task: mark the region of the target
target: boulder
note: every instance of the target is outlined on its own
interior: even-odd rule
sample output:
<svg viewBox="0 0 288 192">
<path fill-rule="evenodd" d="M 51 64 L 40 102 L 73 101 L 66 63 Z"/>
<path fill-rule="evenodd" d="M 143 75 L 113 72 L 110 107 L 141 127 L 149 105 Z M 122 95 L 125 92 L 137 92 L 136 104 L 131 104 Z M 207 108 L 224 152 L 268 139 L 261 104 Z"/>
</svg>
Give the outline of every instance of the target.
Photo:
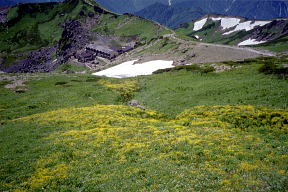
<svg viewBox="0 0 288 192">
<path fill-rule="evenodd" d="M 145 110 L 145 107 L 141 106 L 143 105 L 140 105 L 139 101 L 135 100 L 132 100 L 128 102 L 129 107 L 130 106 L 133 106 L 138 108 L 142 110 Z"/>
</svg>

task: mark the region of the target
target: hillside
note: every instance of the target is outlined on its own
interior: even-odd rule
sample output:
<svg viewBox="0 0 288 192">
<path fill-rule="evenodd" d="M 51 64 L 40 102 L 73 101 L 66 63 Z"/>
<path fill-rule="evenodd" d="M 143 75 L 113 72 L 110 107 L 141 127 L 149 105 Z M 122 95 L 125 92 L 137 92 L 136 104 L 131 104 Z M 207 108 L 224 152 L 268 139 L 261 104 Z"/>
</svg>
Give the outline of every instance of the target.
<svg viewBox="0 0 288 192">
<path fill-rule="evenodd" d="M 288 61 L 286 57 L 280 58 L 273 57 L 248 60 L 241 62 L 215 63 L 220 66 L 225 65 L 236 66 L 227 71 L 216 73 L 201 73 L 191 67 L 153 75 L 126 79 L 119 79 L 98 77 L 87 74 L 70 74 L 52 73 L 12 75 L 1 74 L 0 98 L 0 191 L 36 191 L 40 190 L 53 191 L 120 191 L 165 191 L 169 190 L 182 191 L 266 191 L 285 191 L 287 187 L 287 131 L 288 127 L 287 98 L 287 79 L 281 75 L 258 73 L 264 62 L 267 66 L 273 63 L 279 67 Z M 132 99 L 137 99 L 147 110 L 143 110 L 126 105 Z M 10 85 L 18 81 L 23 81 L 23 86 L 14 88 Z"/>
<path fill-rule="evenodd" d="M 99 191 L 103 192 L 120 191 L 203 191 L 207 192 L 222 191 L 286 191 L 288 187 L 288 56 L 251 48 L 201 42 L 185 32 L 195 28 L 199 31 L 207 27 L 208 19 L 202 18 L 195 24 L 190 24 L 176 32 L 158 23 L 129 14 L 118 14 L 104 8 L 99 4 L 91 0 L 68 0 L 61 3 L 47 3 L 25 4 L 0 9 L 0 184 L 0 191 L 26 192 L 31 191 Z M 270 22 L 252 30 L 257 35 L 265 35 L 265 26 L 278 26 L 275 37 L 286 23 L 279 20 Z M 229 27 L 223 32 L 221 27 L 222 20 L 231 19 L 218 16 L 216 22 L 222 33 L 233 32 L 241 23 L 258 24 L 258 21 L 237 20 L 237 26 Z M 281 46 L 285 48 L 287 39 L 285 35 L 258 45 L 270 47 Z"/>
<path fill-rule="evenodd" d="M 135 14 L 148 19 L 153 20 L 170 27 L 173 28 L 179 27 L 180 24 L 186 23 L 192 21 L 201 17 L 207 14 L 216 14 L 227 15 L 233 17 L 240 17 L 247 18 L 251 20 L 269 20 L 279 18 L 288 18 L 288 3 L 285 1 L 270 1 L 256 0 L 252 1 L 242 0 L 227 0 L 223 1 L 213 0 L 193 0 L 185 1 L 172 1 L 170 5 L 157 2 L 151 5 L 147 5 L 146 7 L 139 11 L 135 11 Z"/>
<path fill-rule="evenodd" d="M 42 72 L 54 70 L 59 65 L 75 57 L 80 57 L 86 54 L 85 47 L 90 44 L 100 44 L 104 46 L 117 47 L 129 46 L 133 47 L 139 44 L 145 44 L 158 37 L 169 32 L 166 28 L 149 21 L 129 15 L 118 15 L 101 8 L 98 4 L 93 1 L 75 0 L 69 0 L 62 3 L 21 4 L 11 8 L 9 7 L 3 10 L 3 23 L 0 28 L 0 58 L 1 70 L 9 72 L 29 72 Z"/>
<path fill-rule="evenodd" d="M 141 16 L 141 17 L 156 21 L 171 28 L 174 28 L 179 27 L 180 24 L 186 23 L 192 20 L 195 20 L 202 16 L 206 14 L 201 8 L 194 7 L 190 7 L 178 6 L 177 5 L 173 6 L 166 5 L 159 3 L 155 3 L 135 13 L 135 15 Z"/>
<path fill-rule="evenodd" d="M 263 55 L 274 55 L 249 49 L 240 49 L 233 47 L 224 46 L 220 49 L 214 45 L 197 43 L 195 39 L 179 35 L 161 24 L 128 14 L 120 15 L 105 9 L 93 1 L 83 0 L 68 0 L 63 2 L 57 3 L 21 4 L 14 7 L 6 7 L 1 10 L 1 18 L 2 24 L 0 28 L 0 71 L 4 72 L 13 73 L 18 72 L 22 73 L 31 72 L 51 72 L 59 69 L 70 72 L 66 66 L 76 66 L 81 68 L 86 67 L 88 71 L 98 71 L 120 63 L 136 60 L 140 63 L 153 60 L 168 60 L 173 61 L 174 66 L 187 64 L 236 60 L 242 60 L 246 58 L 251 58 Z"/>
<path fill-rule="evenodd" d="M 199 7 L 205 12 L 209 14 L 219 14 L 232 16 L 237 17 L 242 17 L 247 18 L 253 20 L 268 20 L 278 18 L 288 18 L 288 2 L 280 0 L 248 0 L 250 1 L 244 0 L 204 0 L 185 0 L 184 2 L 180 2 L 178 5 L 185 7 Z"/>
<path fill-rule="evenodd" d="M 139 0 L 126 0 L 122 1 L 116 0 L 97 0 L 100 4 L 116 12 L 121 13 L 132 13 L 143 12 L 145 8 L 147 13 L 148 6 L 153 11 L 147 15 L 140 15 L 143 17 L 147 16 L 146 18 L 152 19 L 153 18 L 157 18 L 157 20 L 161 20 L 162 16 L 157 14 L 164 8 L 160 7 L 157 11 L 154 10 L 158 8 L 151 6 L 154 4 L 160 3 L 167 6 L 165 12 L 172 9 L 179 9 L 176 7 L 181 7 L 183 12 L 171 12 L 171 16 L 170 14 L 169 17 L 180 18 L 180 15 L 189 15 L 190 9 L 202 9 L 204 13 L 209 14 L 219 14 L 242 17 L 250 19 L 261 20 L 266 20 L 278 18 L 288 18 L 288 2 L 281 0 L 220 0 L 170 0 L 147 0 L 143 1 Z M 170 25 L 175 26 L 175 23 L 173 23 Z M 176 20 L 173 22 L 177 22 Z"/>
<path fill-rule="evenodd" d="M 248 20 L 243 18 L 219 15 L 208 15 L 192 22 L 181 25 L 177 30 L 177 32 L 196 38 L 204 42 L 225 44 L 232 45 L 254 45 L 271 42 L 270 46 L 274 43 L 271 43 L 281 38 L 283 45 L 286 43 L 285 38 L 288 34 L 288 20 L 286 19 L 268 20 L 264 21 L 256 20 Z M 276 51 L 287 50 L 287 46 L 280 46 L 280 48 L 278 44 L 274 44 L 275 48 L 269 48 Z"/>
</svg>

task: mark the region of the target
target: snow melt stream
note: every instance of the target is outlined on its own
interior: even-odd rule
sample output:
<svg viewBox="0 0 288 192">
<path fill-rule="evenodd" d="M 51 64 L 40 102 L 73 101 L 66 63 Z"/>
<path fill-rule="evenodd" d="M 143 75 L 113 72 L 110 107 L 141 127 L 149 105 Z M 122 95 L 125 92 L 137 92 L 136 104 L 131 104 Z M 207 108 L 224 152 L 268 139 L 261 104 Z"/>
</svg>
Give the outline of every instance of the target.
<svg viewBox="0 0 288 192">
<path fill-rule="evenodd" d="M 133 77 L 143 75 L 150 75 L 155 71 L 159 70 L 160 69 L 170 68 L 175 67 L 172 65 L 174 61 L 155 60 L 139 64 L 133 64 L 138 60 L 131 60 L 133 61 L 128 61 L 118 65 L 99 72 L 93 73 L 92 75 L 118 78 L 122 78 Z"/>
</svg>

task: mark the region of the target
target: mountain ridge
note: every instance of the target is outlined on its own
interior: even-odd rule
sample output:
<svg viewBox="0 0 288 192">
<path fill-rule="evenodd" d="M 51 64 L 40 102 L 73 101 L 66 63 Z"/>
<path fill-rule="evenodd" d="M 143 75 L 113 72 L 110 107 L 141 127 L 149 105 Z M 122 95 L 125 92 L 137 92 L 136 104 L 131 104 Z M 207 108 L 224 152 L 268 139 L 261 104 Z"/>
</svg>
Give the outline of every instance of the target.
<svg viewBox="0 0 288 192">
<path fill-rule="evenodd" d="M 267 20 L 279 18 L 288 18 L 288 2 L 282 1 L 256 1 L 235 1 L 231 0 L 221 1 L 215 1 L 211 0 L 209 1 L 195 0 L 193 1 L 186 1 L 174 4 L 170 6 L 162 4 L 162 5 L 158 2 L 143 9 L 139 11 L 135 12 L 135 14 L 145 18 L 160 22 L 160 23 L 168 26 L 174 28 L 178 27 L 179 25 L 198 18 L 203 16 L 207 14 L 219 14 L 232 16 L 237 18 L 237 16 L 249 19 L 262 20 Z M 193 8 L 195 12 L 191 14 L 191 10 L 193 10 Z M 179 18 L 178 20 L 174 18 Z"/>
<path fill-rule="evenodd" d="M 185 35 L 196 38 L 202 41 L 210 43 L 218 43 L 232 45 L 256 45 L 264 43 L 272 42 L 280 38 L 286 37 L 288 34 L 288 19 L 262 20 L 250 20 L 245 18 L 228 16 L 213 14 L 209 14 L 200 18 L 195 21 L 189 23 L 183 24 L 176 30 Z"/>
</svg>

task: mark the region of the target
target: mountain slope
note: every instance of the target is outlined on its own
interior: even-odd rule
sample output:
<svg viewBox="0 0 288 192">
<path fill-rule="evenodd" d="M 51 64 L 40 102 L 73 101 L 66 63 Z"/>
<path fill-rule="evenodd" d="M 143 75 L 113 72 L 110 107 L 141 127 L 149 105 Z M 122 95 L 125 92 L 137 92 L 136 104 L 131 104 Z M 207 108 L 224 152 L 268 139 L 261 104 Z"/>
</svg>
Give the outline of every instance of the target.
<svg viewBox="0 0 288 192">
<path fill-rule="evenodd" d="M 154 38 L 156 38 L 161 34 L 169 32 L 166 28 L 147 20 L 129 15 L 120 15 L 107 11 L 91 0 L 69 0 L 62 3 L 21 4 L 11 8 L 6 8 L 6 15 L 2 14 L 4 23 L 0 27 L 0 57 L 5 58 L 0 60 L 0 69 L 6 71 L 24 71 L 22 72 L 49 71 L 54 70 L 56 66 L 64 62 L 85 52 L 85 46 L 92 43 L 101 43 L 107 46 L 126 46 L 140 42 L 144 44 Z M 100 35 L 102 34 L 107 36 L 104 38 Z M 45 52 L 50 53 L 45 56 Z M 36 67 L 35 65 L 41 63 Z M 44 66 L 40 65 L 42 62 Z"/>
<path fill-rule="evenodd" d="M 21 4 L 28 3 L 40 3 L 55 2 L 59 2 L 64 0 L 1 0 L 0 3 L 0 7 L 9 5 L 13 5 L 11 6 L 21 3 Z"/>
<path fill-rule="evenodd" d="M 191 1 L 187 1 L 179 3 L 179 5 L 187 7 L 199 7 L 208 13 L 221 14 L 232 16 L 236 16 L 243 17 L 250 19 L 263 20 L 267 19 L 282 18 L 288 17 L 288 2 L 280 0 L 249 0 L 251 1 L 243 0 L 220 0 L 222 1 L 216 0 L 195 0 Z"/>
<path fill-rule="evenodd" d="M 128 61 L 137 60 L 141 63 L 153 60 L 166 60 L 173 61 L 173 66 L 189 64 L 235 60 L 257 57 L 261 55 L 273 55 L 250 49 L 239 49 L 234 47 L 222 46 L 220 50 L 218 46 L 208 44 L 198 43 L 185 36 L 181 37 L 172 30 L 157 23 L 129 14 L 120 15 L 107 10 L 102 7 L 92 0 L 68 0 L 64 2 L 56 3 L 20 4 L 14 7 L 8 7 L 1 10 L 1 17 L 3 22 L 0 28 L 0 71 L 9 72 L 50 72 L 56 70 L 61 64 L 62 70 L 69 71 L 65 66 L 71 65 L 84 66 L 91 70 L 96 71 Z"/>
<path fill-rule="evenodd" d="M 180 24 L 185 23 L 198 18 L 204 15 L 205 15 L 205 13 L 202 9 L 193 7 L 174 6 L 170 6 L 159 3 L 154 3 L 156 4 L 151 5 L 140 11 L 134 14 L 151 20 L 156 21 L 169 27 L 174 28 L 178 27 Z"/>
<path fill-rule="evenodd" d="M 170 27 L 174 28 L 182 24 L 203 16 L 206 14 L 221 14 L 231 16 L 237 16 L 247 18 L 253 20 L 265 20 L 279 18 L 288 18 L 288 2 L 279 0 L 275 1 L 270 1 L 256 0 L 252 1 L 242 0 L 194 0 L 192 1 L 186 1 L 182 2 L 176 1 L 170 6 L 158 3 L 149 6 L 135 13 L 135 14 L 145 18 L 153 20 Z"/>
<path fill-rule="evenodd" d="M 207 15 L 193 22 L 187 23 L 182 25 L 182 26 L 176 30 L 181 33 L 198 39 L 205 42 L 226 44 L 233 45 L 254 45 L 267 42 L 273 41 L 288 35 L 288 19 L 283 19 L 262 21 L 256 20 L 248 20 L 243 18 L 237 17 L 232 17 L 220 15 Z"/>
</svg>

